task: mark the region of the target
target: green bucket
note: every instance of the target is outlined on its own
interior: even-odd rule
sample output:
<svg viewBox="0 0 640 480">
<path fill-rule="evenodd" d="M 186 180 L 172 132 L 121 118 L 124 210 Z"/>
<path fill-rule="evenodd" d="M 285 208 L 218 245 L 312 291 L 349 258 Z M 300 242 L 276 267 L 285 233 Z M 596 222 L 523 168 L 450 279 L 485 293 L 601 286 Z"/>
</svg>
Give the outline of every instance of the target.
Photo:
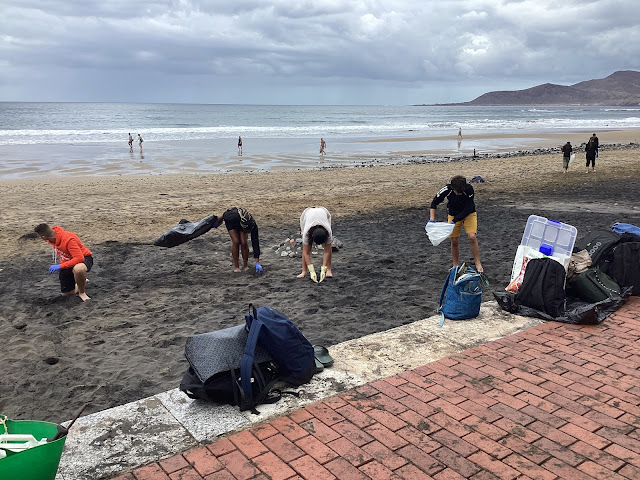
<svg viewBox="0 0 640 480">
<path fill-rule="evenodd" d="M 54 480 L 57 472 L 66 438 L 66 435 L 55 441 L 18 452 L 13 452 L 6 450 L 7 456 L 0 459 L 0 479 L 5 480 Z M 58 433 L 57 424 L 43 421 L 17 421 L 6 419 L 7 434 L 31 434 L 37 440 L 54 437 Z M 7 417 L 0 415 L 0 434 L 6 433 L 1 420 Z"/>
</svg>

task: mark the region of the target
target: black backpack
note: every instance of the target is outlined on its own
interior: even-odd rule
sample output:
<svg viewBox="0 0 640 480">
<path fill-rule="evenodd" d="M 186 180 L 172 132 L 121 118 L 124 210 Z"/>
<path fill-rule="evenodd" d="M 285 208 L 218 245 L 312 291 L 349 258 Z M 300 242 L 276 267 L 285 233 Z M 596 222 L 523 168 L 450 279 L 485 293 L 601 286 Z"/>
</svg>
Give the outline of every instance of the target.
<svg viewBox="0 0 640 480">
<path fill-rule="evenodd" d="M 613 248 L 610 262 L 608 266 L 608 274 L 616 283 L 622 287 L 632 287 L 632 295 L 640 295 L 640 242 L 625 242 L 617 245 Z"/>
<path fill-rule="evenodd" d="M 242 410 L 250 409 L 255 411 L 255 405 L 262 403 L 274 403 L 280 399 L 281 391 L 272 389 L 280 378 L 280 371 L 278 365 L 267 352 L 258 345 L 254 345 L 254 350 L 250 370 L 250 391 L 244 391 L 241 379 L 241 368 L 247 344 L 248 332 L 243 324 L 213 332 L 193 336 L 187 339 L 185 347 L 185 355 L 190 365 L 180 384 L 180 390 L 193 399 L 201 399 L 223 404 L 239 405 Z"/>
<path fill-rule="evenodd" d="M 526 268 L 522 284 L 518 290 L 514 300 L 514 304 L 526 306 L 545 313 L 555 318 L 561 315 L 565 309 L 565 283 L 566 273 L 562 264 L 550 258 L 531 259 Z"/>
<path fill-rule="evenodd" d="M 586 248 L 591 258 L 593 266 L 598 266 L 605 271 L 607 270 L 604 265 L 611 250 L 620 240 L 621 235 L 610 230 L 601 229 L 588 232 L 585 236 L 577 241 L 576 241 L 573 251 L 577 252 Z"/>
</svg>

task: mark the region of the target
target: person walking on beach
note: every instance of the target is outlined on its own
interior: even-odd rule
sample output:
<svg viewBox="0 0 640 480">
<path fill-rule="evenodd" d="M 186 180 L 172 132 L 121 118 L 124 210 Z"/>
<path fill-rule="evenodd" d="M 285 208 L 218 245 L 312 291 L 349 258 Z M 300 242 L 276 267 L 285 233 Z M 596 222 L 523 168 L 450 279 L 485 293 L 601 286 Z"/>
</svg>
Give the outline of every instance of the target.
<svg viewBox="0 0 640 480">
<path fill-rule="evenodd" d="M 589 167 L 591 164 L 592 172 L 595 172 L 595 160 L 597 155 L 598 143 L 597 136 L 596 138 L 594 134 L 589 140 L 585 148 L 586 156 L 586 173 L 589 173 Z"/>
<path fill-rule="evenodd" d="M 128 143 L 130 148 L 130 152 L 133 152 L 133 138 L 130 132 L 128 135 Z"/>
<path fill-rule="evenodd" d="M 599 155 L 599 140 L 595 133 L 594 132 L 591 138 L 594 141 L 596 153 L 596 157 L 600 156 Z"/>
<path fill-rule="evenodd" d="M 461 127 L 459 127 L 458 136 L 458 141 L 460 142 L 462 139 L 462 134 Z"/>
<path fill-rule="evenodd" d="M 142 139 L 141 134 L 138 134 L 138 141 L 141 153 L 143 149 L 142 145 L 143 141 L 143 137 Z"/>
<path fill-rule="evenodd" d="M 325 155 L 326 142 L 325 142 L 323 138 L 321 138 L 320 147 L 320 153 L 321 155 Z"/>
<path fill-rule="evenodd" d="M 238 145 L 237 143 L 238 149 L 238 156 L 242 156 L 242 139 L 240 135 L 238 139 Z"/>
<path fill-rule="evenodd" d="M 308 207 L 302 213 L 300 219 L 300 226 L 302 237 L 303 246 L 302 259 L 302 271 L 296 278 L 301 278 L 305 277 L 308 271 L 312 281 L 318 283 L 323 281 L 327 277 L 332 277 L 331 265 L 332 255 L 332 240 L 331 215 L 325 207 Z M 323 245 L 323 259 L 319 281 L 311 260 L 311 255 L 312 243 L 319 245 Z"/>
<path fill-rule="evenodd" d="M 34 230 L 39 236 L 53 247 L 53 253 L 54 263 L 58 257 L 60 264 L 52 264 L 49 268 L 49 273 L 58 272 L 62 296 L 78 295 L 83 302 L 91 299 L 84 290 L 88 282 L 87 273 L 91 270 L 93 262 L 92 252 L 84 246 L 76 234 L 64 230 L 59 226 L 50 227 L 46 222 L 36 226 Z"/>
<path fill-rule="evenodd" d="M 435 222 L 437 206 L 447 198 L 448 202 L 447 206 L 448 210 L 448 222 L 455 223 L 454 229 L 450 236 L 453 266 L 459 265 L 459 239 L 463 225 L 468 237 L 471 250 L 478 273 L 482 273 L 483 269 L 480 259 L 478 242 L 477 237 L 477 216 L 474 199 L 474 190 L 472 186 L 466 182 L 465 177 L 457 175 L 452 178 L 449 184 L 443 187 L 434 197 L 430 206 L 430 218 L 429 222 Z"/>
<path fill-rule="evenodd" d="M 563 166 L 564 172 L 566 175 L 570 161 L 571 153 L 573 150 L 571 145 L 569 141 L 560 149 L 563 153 Z"/>
<path fill-rule="evenodd" d="M 224 222 L 228 231 L 232 244 L 232 256 L 234 267 L 234 272 L 241 272 L 239 264 L 239 254 L 242 253 L 243 264 L 242 271 L 248 271 L 248 258 L 249 254 L 248 239 L 250 233 L 256 273 L 263 273 L 263 268 L 259 262 L 260 252 L 258 229 L 257 224 L 250 213 L 246 209 L 239 207 L 233 207 L 226 210 L 213 225 L 215 229 Z"/>
</svg>

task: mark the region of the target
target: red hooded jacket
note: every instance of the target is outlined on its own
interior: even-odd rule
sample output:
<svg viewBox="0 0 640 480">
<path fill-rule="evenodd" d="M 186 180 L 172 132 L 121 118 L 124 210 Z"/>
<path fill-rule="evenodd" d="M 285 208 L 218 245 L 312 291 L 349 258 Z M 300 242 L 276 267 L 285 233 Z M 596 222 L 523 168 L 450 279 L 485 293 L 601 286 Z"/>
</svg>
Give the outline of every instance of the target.
<svg viewBox="0 0 640 480">
<path fill-rule="evenodd" d="M 55 243 L 48 241 L 47 242 L 53 246 L 55 253 L 60 257 L 60 265 L 62 269 L 72 268 L 75 265 L 83 262 L 86 256 L 92 255 L 91 251 L 85 247 L 76 234 L 65 230 L 59 226 L 54 226 L 53 229 L 56 235 L 56 239 Z"/>
</svg>

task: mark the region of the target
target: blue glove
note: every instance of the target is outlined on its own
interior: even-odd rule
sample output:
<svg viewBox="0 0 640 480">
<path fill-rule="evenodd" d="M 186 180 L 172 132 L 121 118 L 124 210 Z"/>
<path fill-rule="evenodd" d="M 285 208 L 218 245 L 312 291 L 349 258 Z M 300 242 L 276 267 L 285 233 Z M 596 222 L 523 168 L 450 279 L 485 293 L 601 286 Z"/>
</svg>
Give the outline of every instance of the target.
<svg viewBox="0 0 640 480">
<path fill-rule="evenodd" d="M 429 220 L 428 223 L 434 223 L 437 221 L 433 220 Z"/>
<path fill-rule="evenodd" d="M 263 268 L 259 262 L 256 262 L 255 265 L 256 273 L 261 273 L 263 272 Z"/>
<path fill-rule="evenodd" d="M 52 274 L 61 269 L 61 266 L 58 264 L 54 264 L 56 265 L 51 265 L 49 268 L 49 273 Z"/>
<path fill-rule="evenodd" d="M 214 229 L 215 228 L 218 228 L 220 224 L 219 225 L 218 221 L 214 221 L 212 225 Z"/>
</svg>

